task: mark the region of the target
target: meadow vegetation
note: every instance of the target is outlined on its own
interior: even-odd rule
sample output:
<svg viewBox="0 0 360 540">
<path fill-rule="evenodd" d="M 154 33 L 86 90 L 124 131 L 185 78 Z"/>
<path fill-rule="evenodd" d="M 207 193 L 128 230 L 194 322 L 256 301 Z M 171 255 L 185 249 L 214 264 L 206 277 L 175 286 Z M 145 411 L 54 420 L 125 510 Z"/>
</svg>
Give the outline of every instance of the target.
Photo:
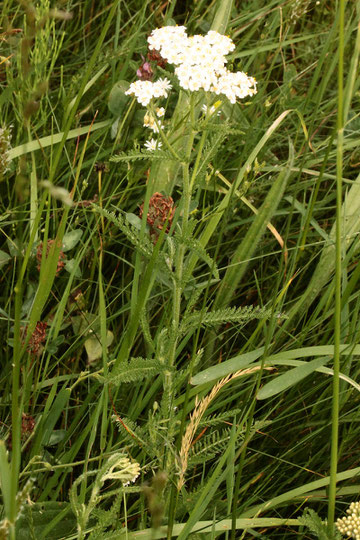
<svg viewBox="0 0 360 540">
<path fill-rule="evenodd" d="M 130 1 L 3 0 L 0 16 L 0 296 L 1 384 L 0 465 L 1 503 L 0 538 L 31 539 L 280 538 L 360 538 L 359 505 L 355 504 L 360 490 L 359 436 L 360 279 L 359 250 L 360 205 L 359 90 L 360 12 L 359 2 L 299 0 Z M 155 28 L 185 26 L 188 35 L 228 35 L 236 46 L 227 53 L 227 69 L 248 74 L 249 92 L 232 100 L 232 94 L 185 87 L 188 73 L 178 78 L 172 65 L 148 47 L 148 37 Z M 142 106 L 131 83 L 163 79 L 153 100 L 146 97 L 142 86 Z"/>
</svg>

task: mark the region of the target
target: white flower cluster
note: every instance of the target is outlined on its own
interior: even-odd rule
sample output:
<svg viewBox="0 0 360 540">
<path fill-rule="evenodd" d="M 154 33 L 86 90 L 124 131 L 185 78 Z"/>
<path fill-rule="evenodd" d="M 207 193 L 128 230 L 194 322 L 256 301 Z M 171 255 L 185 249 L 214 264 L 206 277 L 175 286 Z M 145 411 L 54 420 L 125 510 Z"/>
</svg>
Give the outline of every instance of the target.
<svg viewBox="0 0 360 540">
<path fill-rule="evenodd" d="M 169 63 L 175 65 L 175 73 L 182 88 L 191 91 L 197 91 L 202 89 L 207 92 L 225 95 L 232 104 L 237 100 L 256 94 L 256 80 L 242 72 L 231 72 L 225 66 L 227 62 L 226 56 L 236 47 L 230 38 L 212 30 L 204 36 L 200 35 L 188 36 L 184 26 L 166 26 L 153 30 L 148 39 L 149 49 L 157 51 Z M 147 80 L 138 80 L 131 84 L 126 94 L 135 96 L 138 102 L 143 106 L 147 106 L 153 98 L 167 97 L 169 91 L 172 87 L 168 79 L 164 78 L 154 82 Z M 154 133 L 158 133 L 162 125 L 149 114 L 144 117 L 144 126 L 150 128 Z M 152 138 L 145 143 L 145 148 L 152 151 L 161 146 L 161 142 Z M 161 107 L 162 114 L 156 113 L 159 118 L 165 113 Z M 210 114 L 214 114 L 216 109 L 210 108 Z M 206 115 L 208 109 L 203 109 Z"/>
<path fill-rule="evenodd" d="M 243 72 L 231 72 L 224 66 L 227 62 L 226 55 L 233 51 L 235 46 L 231 39 L 215 31 L 209 31 L 205 36 L 199 35 L 187 36 L 185 27 L 166 26 L 152 31 L 148 39 L 149 48 L 159 51 L 162 57 L 175 66 L 175 72 L 182 88 L 192 91 L 203 90 L 225 95 L 234 104 L 236 99 L 254 95 L 256 91 L 256 82 L 253 77 L 249 77 Z"/>
<path fill-rule="evenodd" d="M 168 92 L 172 87 L 169 80 L 166 78 L 157 80 L 156 82 L 138 80 L 131 84 L 129 88 L 124 94 L 130 95 L 134 95 L 139 103 L 144 106 L 147 106 L 153 98 L 166 97 L 168 96 Z"/>
<path fill-rule="evenodd" d="M 106 473 L 102 476 L 101 481 L 104 482 L 107 480 L 120 480 L 123 484 L 123 486 L 127 486 L 131 482 L 135 482 L 138 477 L 140 473 L 140 467 L 139 463 L 135 462 L 131 462 L 127 457 L 121 454 L 114 454 L 109 461 L 110 467 Z"/>
<path fill-rule="evenodd" d="M 340 518 L 336 521 L 336 526 L 340 533 L 347 536 L 347 537 L 357 539 L 355 540 L 360 540 L 360 502 L 352 502 L 347 510 L 348 517 Z"/>
</svg>

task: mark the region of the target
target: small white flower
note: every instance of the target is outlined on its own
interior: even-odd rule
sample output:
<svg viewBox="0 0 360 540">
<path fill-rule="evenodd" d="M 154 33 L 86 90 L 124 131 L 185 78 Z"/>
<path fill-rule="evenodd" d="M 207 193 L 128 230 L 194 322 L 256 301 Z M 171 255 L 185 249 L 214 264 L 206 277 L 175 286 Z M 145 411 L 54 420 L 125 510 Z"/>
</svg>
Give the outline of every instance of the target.
<svg viewBox="0 0 360 540">
<path fill-rule="evenodd" d="M 172 87 L 169 80 L 167 78 L 161 79 L 160 77 L 154 84 L 154 96 L 157 97 L 166 97 L 168 96 L 168 92 Z"/>
<path fill-rule="evenodd" d="M 158 108 L 156 108 L 156 111 L 155 111 L 158 118 L 160 118 L 164 116 L 165 114 L 165 109 L 162 107 Z"/>
<path fill-rule="evenodd" d="M 145 142 L 144 146 L 147 150 L 152 151 L 154 151 L 162 146 L 162 145 L 161 141 L 158 141 L 153 138 Z"/>
</svg>

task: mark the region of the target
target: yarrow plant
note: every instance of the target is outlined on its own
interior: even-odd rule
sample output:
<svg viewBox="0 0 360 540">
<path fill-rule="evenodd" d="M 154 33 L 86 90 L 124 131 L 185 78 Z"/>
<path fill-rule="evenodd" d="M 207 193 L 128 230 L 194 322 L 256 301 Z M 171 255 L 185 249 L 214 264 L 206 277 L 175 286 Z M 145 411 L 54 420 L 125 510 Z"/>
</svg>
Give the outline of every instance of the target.
<svg viewBox="0 0 360 540">
<path fill-rule="evenodd" d="M 231 39 L 211 29 L 205 36 L 201 35 L 187 36 L 186 26 L 166 26 L 152 31 L 147 40 L 151 55 L 156 55 L 158 64 L 160 57 L 167 64 L 175 66 L 174 71 L 179 83 L 180 88 L 192 92 L 203 90 L 217 95 L 224 95 L 233 105 L 239 99 L 254 95 L 256 91 L 256 79 L 240 71 L 232 72 L 226 68 L 227 61 L 226 56 L 235 49 L 235 45 Z M 141 105 L 147 107 L 155 98 L 167 98 L 172 86 L 168 78 L 161 78 L 154 82 L 148 79 L 153 75 L 150 64 L 146 61 L 136 74 L 141 79 L 133 82 L 125 93 L 134 96 Z M 160 131 L 161 123 L 151 122 L 145 118 L 144 125 L 156 132 Z M 155 149 L 154 145 L 146 143 L 145 147 L 150 150 Z"/>
<path fill-rule="evenodd" d="M 187 327 L 186 318 L 192 315 L 183 313 L 185 290 L 192 290 L 194 286 L 193 268 L 196 263 L 193 259 L 200 258 L 208 264 L 215 279 L 219 279 L 217 266 L 198 237 L 196 213 L 197 198 L 193 195 L 203 188 L 204 173 L 222 143 L 230 134 L 231 120 L 217 116 L 224 100 L 229 100 L 233 105 L 239 100 L 256 93 L 256 80 L 243 72 L 231 72 L 227 67 L 227 55 L 235 49 L 235 45 L 229 37 L 212 30 L 205 35 L 188 36 L 184 26 L 168 26 L 153 30 L 147 40 L 149 51 L 147 59 L 137 71 L 138 80 L 132 83 L 125 94 L 134 96 L 139 104 L 146 107 L 142 125 L 151 131 L 151 136 L 145 143 L 145 148 L 153 154 L 135 151 L 114 156 L 111 160 L 116 161 L 150 158 L 151 165 L 148 173 L 147 194 L 148 206 L 141 204 L 139 210 L 142 226 L 131 216 L 132 221 L 138 225 L 130 230 L 124 220 L 105 214 L 116 223 L 136 246 L 142 246 L 142 253 L 158 253 L 161 267 L 162 278 L 172 293 L 165 319 L 165 326 L 158 341 L 153 340 L 152 331 L 142 315 L 141 325 L 149 347 L 153 351 L 156 362 L 167 363 L 162 376 L 163 389 L 159 415 L 167 425 L 166 437 L 169 444 L 158 441 L 164 452 L 155 457 L 170 477 L 174 473 L 176 450 L 172 446 L 175 440 L 176 426 L 173 402 L 177 360 L 179 346 Z M 129 358 L 130 344 L 125 341 L 114 366 L 115 371 Z M 181 90 L 178 101 L 174 107 L 174 91 L 165 108 L 158 100 L 169 97 L 173 87 Z M 232 309 L 221 311 L 216 315 L 225 323 L 235 315 Z M 165 112 L 173 113 L 172 121 L 167 123 Z M 161 68 L 161 78 L 156 80 L 157 68 L 154 63 Z M 149 236 L 155 247 L 150 249 L 145 234 Z M 160 247 L 158 241 L 160 232 L 164 240 Z M 140 271 L 141 261 L 138 257 L 136 264 Z M 154 358 L 147 358 L 147 368 Z M 170 195 L 176 184 L 174 199 Z M 133 289 L 138 295 L 138 283 Z M 174 70 L 166 76 L 169 67 Z M 181 482 L 186 483 L 185 473 Z M 119 426 L 121 432 L 125 426 Z"/>
</svg>

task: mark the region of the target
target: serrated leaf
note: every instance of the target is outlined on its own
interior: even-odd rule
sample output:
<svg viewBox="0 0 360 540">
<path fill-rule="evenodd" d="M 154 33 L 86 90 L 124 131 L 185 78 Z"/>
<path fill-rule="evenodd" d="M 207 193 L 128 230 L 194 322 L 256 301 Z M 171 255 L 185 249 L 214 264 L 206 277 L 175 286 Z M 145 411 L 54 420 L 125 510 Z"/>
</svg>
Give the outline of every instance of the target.
<svg viewBox="0 0 360 540">
<path fill-rule="evenodd" d="M 324 365 L 331 359 L 327 358 L 318 358 L 314 360 L 290 370 L 285 373 L 274 378 L 268 383 L 261 388 L 257 395 L 257 399 L 261 400 L 270 398 L 286 390 L 296 384 L 315 371 L 319 367 Z"/>
<path fill-rule="evenodd" d="M 113 385 L 118 385 L 124 383 L 134 382 L 155 376 L 166 369 L 165 365 L 156 360 L 140 358 L 132 358 L 128 363 L 120 364 L 116 370 L 114 370 L 108 378 L 103 378 L 102 381 L 110 383 Z"/>
<path fill-rule="evenodd" d="M 195 312 L 188 315 L 184 318 L 180 328 L 180 332 L 184 332 L 191 327 L 195 327 L 199 325 L 204 326 L 216 326 L 222 324 L 231 322 L 236 323 L 245 324 L 255 318 L 267 318 L 271 316 L 271 310 L 267 310 L 263 308 L 248 306 L 238 308 L 234 307 L 216 310 L 207 313 Z"/>
<path fill-rule="evenodd" d="M 110 161 L 114 162 L 129 161 L 133 161 L 147 159 L 156 160 L 154 159 L 163 160 L 175 160 L 174 156 L 171 153 L 164 150 L 157 150 L 153 151 L 145 150 L 131 150 L 131 151 L 120 153 L 111 157 L 110 156 Z"/>
</svg>

